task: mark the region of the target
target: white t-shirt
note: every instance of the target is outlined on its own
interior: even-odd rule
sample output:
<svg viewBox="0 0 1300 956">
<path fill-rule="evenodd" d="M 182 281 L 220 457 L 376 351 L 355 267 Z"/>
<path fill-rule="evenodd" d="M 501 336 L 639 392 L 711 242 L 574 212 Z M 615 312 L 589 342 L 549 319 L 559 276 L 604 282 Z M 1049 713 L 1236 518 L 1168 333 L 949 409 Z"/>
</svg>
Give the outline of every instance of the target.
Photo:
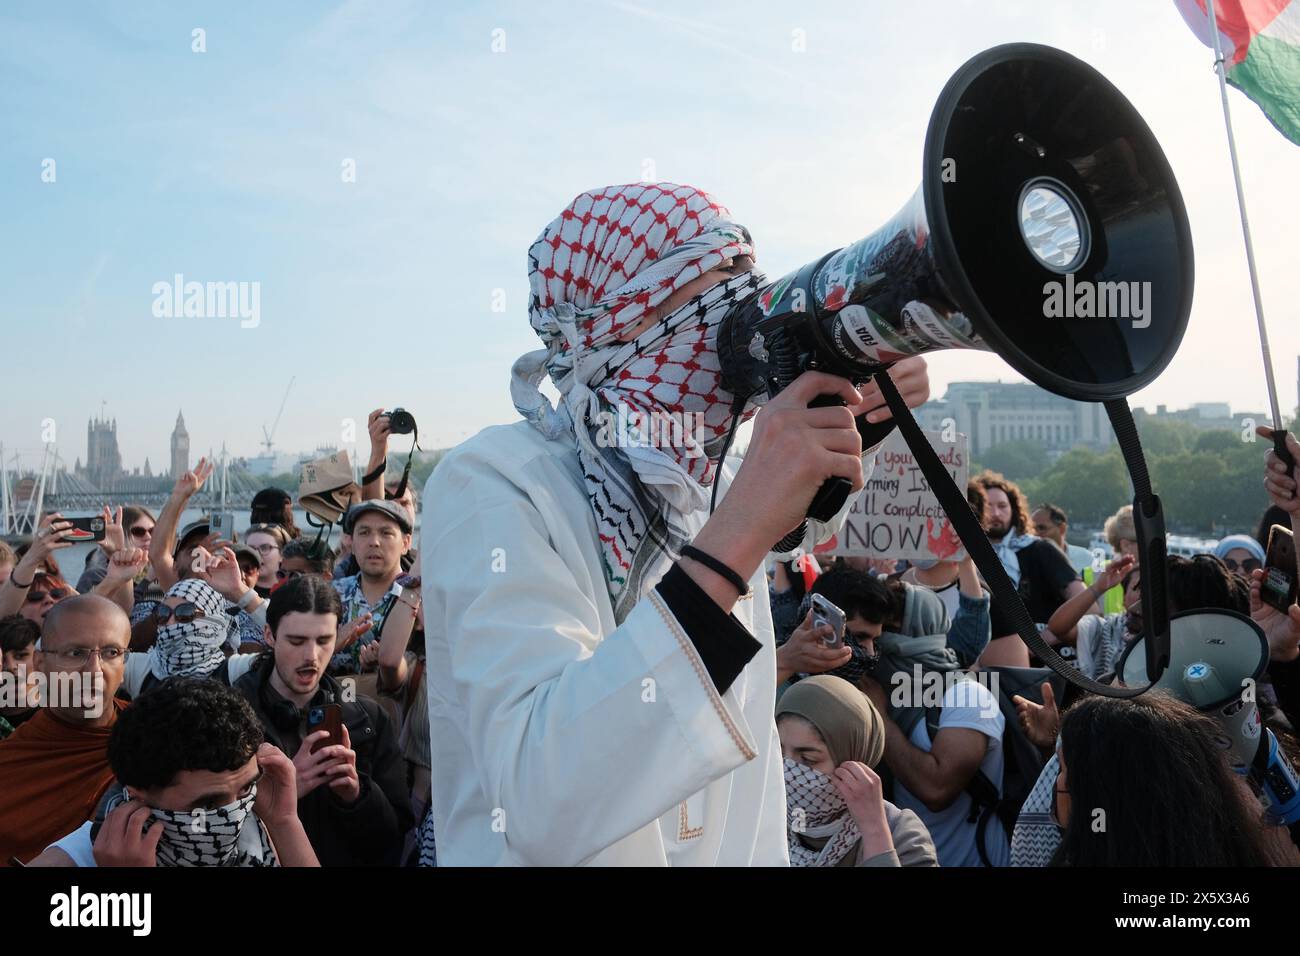
<svg viewBox="0 0 1300 956">
<path fill-rule="evenodd" d="M 1002 792 L 1004 757 L 1001 745 L 1005 722 L 996 698 L 986 687 L 975 681 L 955 682 L 944 694 L 938 729 L 964 728 L 978 731 L 988 736 L 990 742 L 979 770 Z M 949 807 L 941 811 L 932 811 L 898 781 L 895 787 L 895 802 L 899 807 L 915 811 L 932 835 L 940 867 L 982 866 L 975 838 L 977 826 L 968 822 L 972 799 L 964 790 Z M 1000 820 L 994 815 L 989 821 L 985 833 L 985 844 L 993 866 L 1009 866 L 1009 844 Z M 911 744 L 928 753 L 932 746 L 925 720 L 921 719 L 909 734 Z"/>
<path fill-rule="evenodd" d="M 93 855 L 93 846 L 90 834 L 94 821 L 87 820 L 81 827 L 53 843 L 50 848 L 59 848 L 71 858 L 73 865 L 80 867 L 98 867 Z"/>
<path fill-rule="evenodd" d="M 959 611 L 960 593 L 959 581 L 955 578 L 947 585 L 936 587 L 920 583 L 916 578 L 916 567 L 910 567 L 900 576 L 900 580 L 911 585 L 931 591 L 939 598 L 946 608 L 950 623 Z"/>
<path fill-rule="evenodd" d="M 1094 558 L 1092 552 L 1079 546 L 1067 543 L 1066 548 L 1067 557 L 1074 568 L 1081 575 L 1086 568 L 1092 566 Z"/>
</svg>

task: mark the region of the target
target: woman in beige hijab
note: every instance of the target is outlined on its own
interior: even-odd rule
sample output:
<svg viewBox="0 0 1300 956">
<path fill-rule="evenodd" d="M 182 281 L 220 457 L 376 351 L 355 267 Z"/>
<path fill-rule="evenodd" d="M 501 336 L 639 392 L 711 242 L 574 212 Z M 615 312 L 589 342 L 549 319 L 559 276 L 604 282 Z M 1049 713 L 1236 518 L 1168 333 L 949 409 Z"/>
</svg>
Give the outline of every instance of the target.
<svg viewBox="0 0 1300 956">
<path fill-rule="evenodd" d="M 882 718 L 866 696 L 846 680 L 832 675 L 818 675 L 799 681 L 782 695 L 775 714 L 784 760 L 790 858 L 792 866 L 938 866 L 936 852 L 930 835 L 915 812 L 899 809 L 883 799 L 881 780 L 871 769 L 883 755 L 885 734 Z"/>
</svg>

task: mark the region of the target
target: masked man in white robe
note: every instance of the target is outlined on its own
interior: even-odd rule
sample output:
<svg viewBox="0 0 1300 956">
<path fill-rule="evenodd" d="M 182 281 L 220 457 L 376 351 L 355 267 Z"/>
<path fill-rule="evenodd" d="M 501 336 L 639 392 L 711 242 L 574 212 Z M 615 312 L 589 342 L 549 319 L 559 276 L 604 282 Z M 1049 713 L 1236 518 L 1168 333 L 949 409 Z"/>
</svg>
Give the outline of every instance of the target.
<svg viewBox="0 0 1300 956">
<path fill-rule="evenodd" d="M 761 409 L 744 459 L 717 464 L 733 422 L 733 398 L 721 385 L 715 334 L 723 316 L 762 284 L 749 235 L 713 198 L 693 187 L 643 183 L 584 192 L 549 225 L 529 250 L 530 320 L 545 348 L 522 357 L 513 368 L 512 396 L 525 421 L 486 429 L 445 456 L 425 488 L 421 554 L 428 556 L 423 586 L 432 749 L 432 814 L 440 865 L 788 865 L 782 757 L 774 723 L 775 649 L 763 561 L 773 545 L 798 526 L 821 483 L 838 475 L 862 489 L 864 452 L 854 416 L 889 417 L 878 389 L 808 371 Z M 929 397 L 924 361 L 916 357 L 896 364 L 891 373 L 910 407 Z M 802 547 L 809 548 L 835 531 L 854 498 L 830 524 L 810 523 Z M 554 409 L 537 387 L 547 375 L 562 399 Z M 808 408 L 819 394 L 836 394 L 847 406 Z M 717 509 L 709 515 L 714 481 L 720 482 Z M 758 410 L 752 402 L 743 406 L 742 422 Z"/>
</svg>

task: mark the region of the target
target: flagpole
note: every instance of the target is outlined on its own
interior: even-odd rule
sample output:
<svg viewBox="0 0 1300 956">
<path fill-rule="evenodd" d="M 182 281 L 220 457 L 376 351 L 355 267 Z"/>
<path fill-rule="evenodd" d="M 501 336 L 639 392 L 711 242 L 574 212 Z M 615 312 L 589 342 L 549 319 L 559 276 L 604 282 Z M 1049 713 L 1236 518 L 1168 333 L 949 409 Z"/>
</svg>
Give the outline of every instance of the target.
<svg viewBox="0 0 1300 956">
<path fill-rule="evenodd" d="M 1245 247 L 1254 305 L 1263 358 L 1266 381 L 1273 422 L 1275 450 L 1291 471 L 1295 463 L 1286 446 L 1286 437 L 1281 416 L 1258 280 L 1252 240 L 1231 119 L 1227 91 L 1225 62 L 1221 47 L 1214 0 L 1207 0 L 1209 22 L 1231 162 Z"/>
</svg>

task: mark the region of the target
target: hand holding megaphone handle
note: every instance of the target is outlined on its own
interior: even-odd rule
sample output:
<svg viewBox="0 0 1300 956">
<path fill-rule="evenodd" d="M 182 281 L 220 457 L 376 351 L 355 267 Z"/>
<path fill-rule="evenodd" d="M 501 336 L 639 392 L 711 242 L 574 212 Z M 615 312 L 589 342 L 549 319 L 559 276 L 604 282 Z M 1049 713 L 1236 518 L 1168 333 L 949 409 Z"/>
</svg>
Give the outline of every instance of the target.
<svg viewBox="0 0 1300 956">
<path fill-rule="evenodd" d="M 852 490 L 852 482 L 842 477 L 835 477 L 826 480 L 815 495 L 806 512 L 807 517 L 823 522 L 831 520 L 842 508 Z M 846 405 L 845 401 L 837 396 L 824 394 L 819 396 L 809 403 L 810 408 L 838 406 Z"/>
<path fill-rule="evenodd" d="M 1288 430 L 1282 429 L 1274 429 L 1273 433 L 1274 447 L 1274 452 L 1287 468 L 1287 476 L 1294 479 L 1296 462 L 1287 445 Z"/>
</svg>

